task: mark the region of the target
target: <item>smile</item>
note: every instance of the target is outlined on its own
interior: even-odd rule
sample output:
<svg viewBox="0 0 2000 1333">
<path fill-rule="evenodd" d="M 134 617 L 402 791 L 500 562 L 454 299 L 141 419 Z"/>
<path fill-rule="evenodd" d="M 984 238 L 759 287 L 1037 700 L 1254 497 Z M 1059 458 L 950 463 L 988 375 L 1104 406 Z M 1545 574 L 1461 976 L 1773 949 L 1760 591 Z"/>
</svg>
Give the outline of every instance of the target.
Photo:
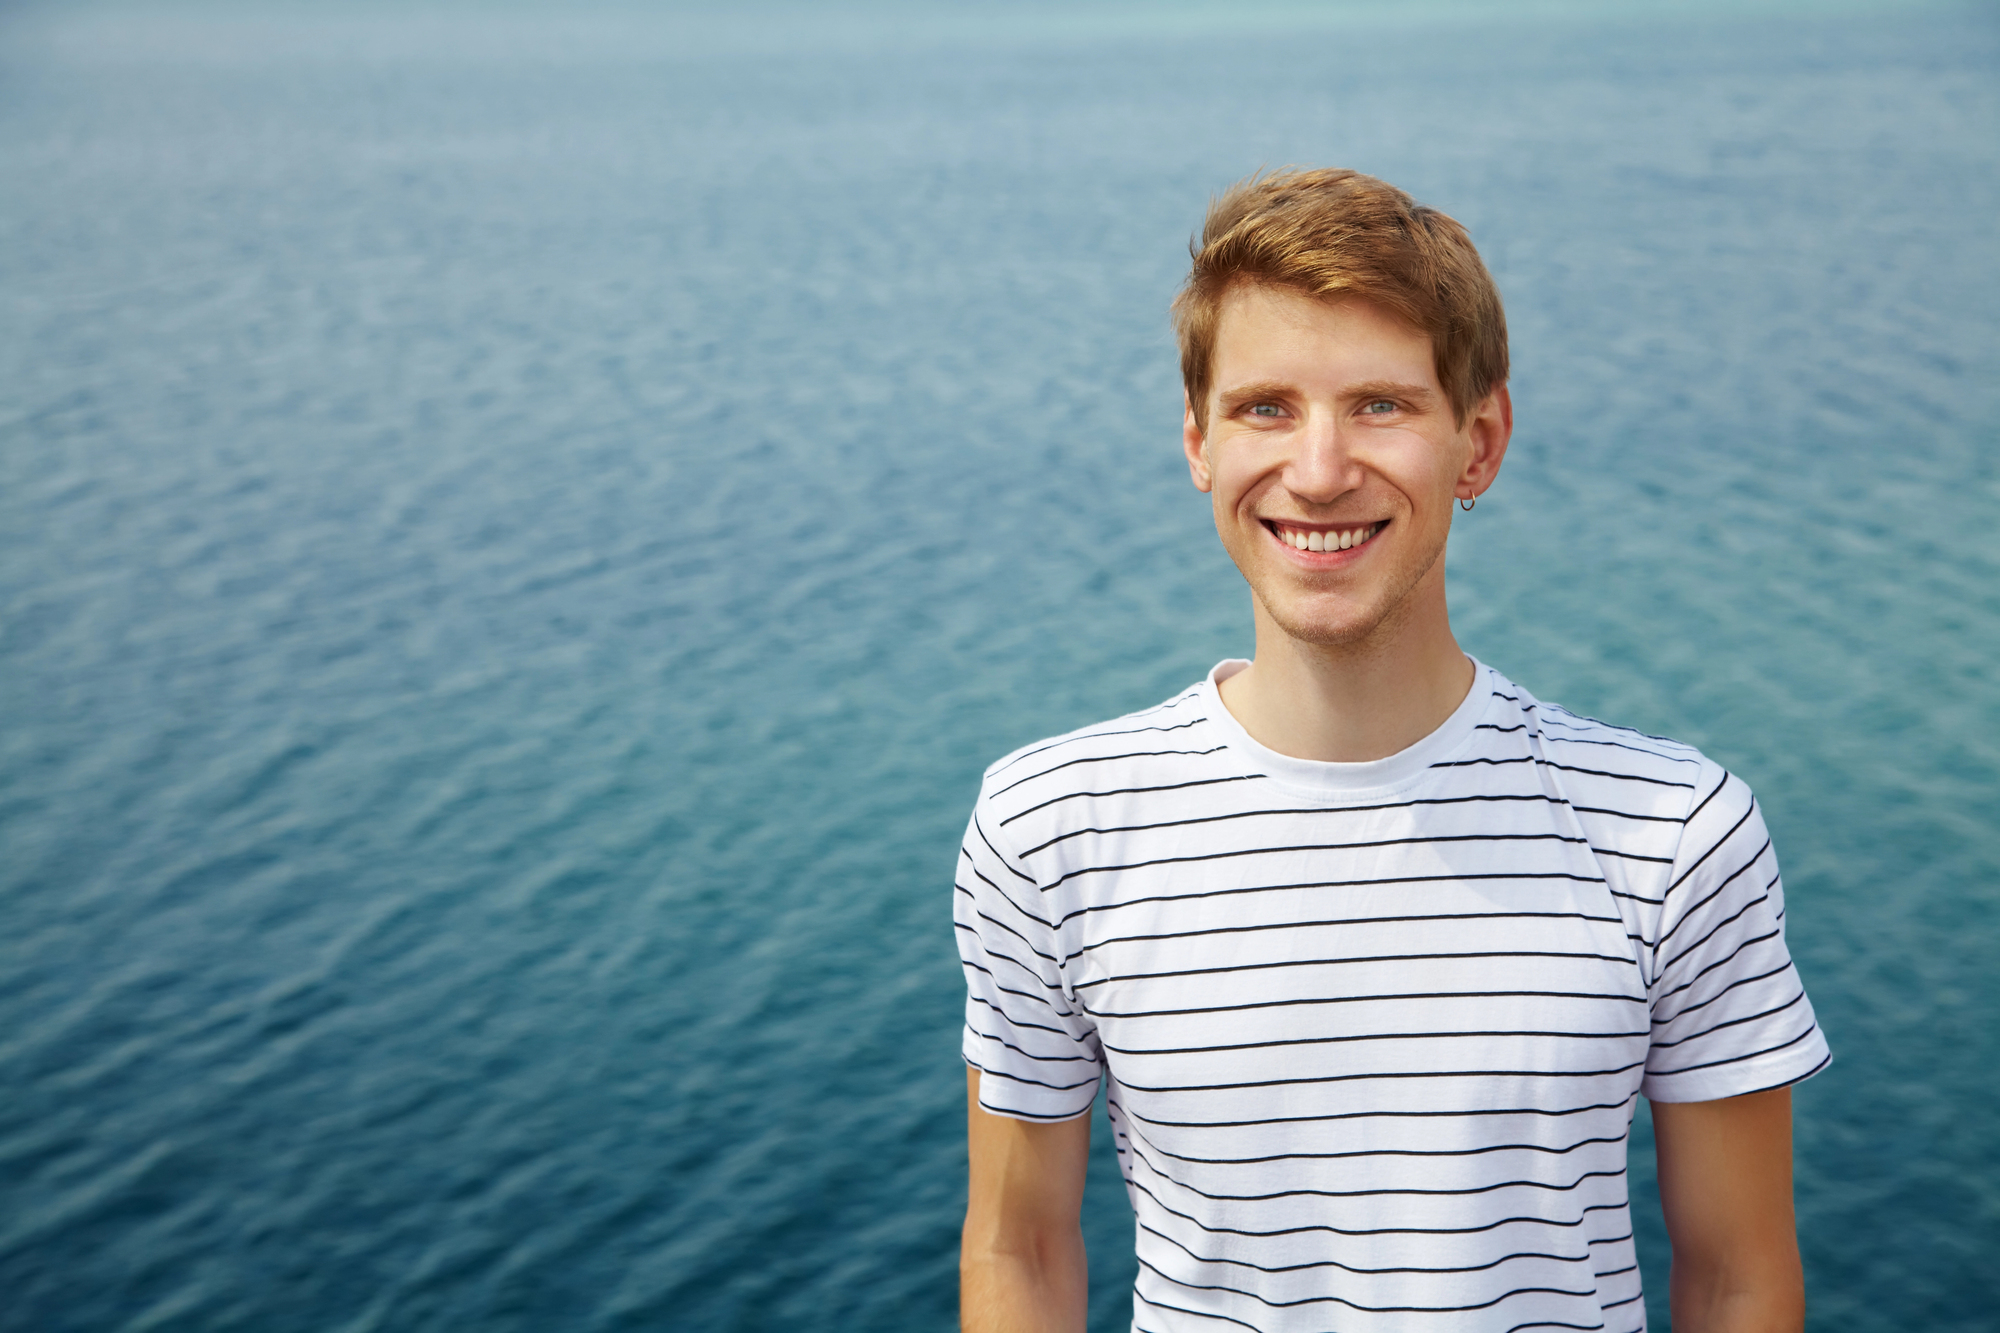
<svg viewBox="0 0 2000 1333">
<path fill-rule="evenodd" d="M 1265 525 L 1282 541 L 1300 551 L 1319 552 L 1342 551 L 1363 545 L 1387 526 L 1387 521 L 1346 529 L 1305 528 L 1265 519 Z"/>
</svg>

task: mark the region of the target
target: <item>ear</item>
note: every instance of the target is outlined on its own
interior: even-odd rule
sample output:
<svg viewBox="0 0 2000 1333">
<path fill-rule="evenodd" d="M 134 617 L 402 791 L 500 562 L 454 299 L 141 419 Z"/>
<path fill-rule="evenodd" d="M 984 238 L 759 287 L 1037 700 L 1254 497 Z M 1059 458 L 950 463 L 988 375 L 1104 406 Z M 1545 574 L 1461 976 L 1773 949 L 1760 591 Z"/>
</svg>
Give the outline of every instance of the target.
<svg viewBox="0 0 2000 1333">
<path fill-rule="evenodd" d="M 1213 480 L 1209 465 L 1204 435 L 1198 423 L 1191 403 L 1184 394 L 1183 444 L 1193 484 L 1197 490 L 1207 494 L 1212 490 Z"/>
<path fill-rule="evenodd" d="M 1460 499 L 1475 499 L 1491 486 L 1501 465 L 1511 437 L 1513 421 L 1510 393 L 1506 384 L 1499 385 L 1474 409 L 1466 428 L 1472 447 L 1466 466 L 1457 479 L 1453 494 Z"/>
</svg>

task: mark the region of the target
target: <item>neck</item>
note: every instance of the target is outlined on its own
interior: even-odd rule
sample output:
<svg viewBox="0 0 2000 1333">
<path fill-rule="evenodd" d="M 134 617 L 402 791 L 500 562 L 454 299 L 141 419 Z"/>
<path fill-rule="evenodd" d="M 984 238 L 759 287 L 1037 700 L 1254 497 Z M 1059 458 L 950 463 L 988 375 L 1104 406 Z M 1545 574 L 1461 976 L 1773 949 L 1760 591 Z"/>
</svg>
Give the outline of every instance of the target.
<svg viewBox="0 0 2000 1333">
<path fill-rule="evenodd" d="M 1256 603 L 1256 656 L 1251 666 L 1224 681 L 1220 689 L 1224 704 L 1249 735 L 1267 748 L 1290 757 L 1327 762 L 1364 762 L 1388 757 L 1424 738 L 1447 720 L 1474 684 L 1475 669 L 1452 636 L 1441 594 L 1432 606 L 1416 608 L 1406 624 L 1382 629 L 1358 643 L 1329 645 L 1304 642 L 1289 635 Z"/>
</svg>

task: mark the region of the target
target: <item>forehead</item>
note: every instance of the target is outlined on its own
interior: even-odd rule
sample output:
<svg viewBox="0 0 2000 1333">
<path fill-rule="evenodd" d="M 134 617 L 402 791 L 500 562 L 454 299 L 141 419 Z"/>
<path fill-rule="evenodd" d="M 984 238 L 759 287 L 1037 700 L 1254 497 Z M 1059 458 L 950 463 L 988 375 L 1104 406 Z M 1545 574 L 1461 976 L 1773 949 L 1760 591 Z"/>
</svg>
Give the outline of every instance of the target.
<svg viewBox="0 0 2000 1333">
<path fill-rule="evenodd" d="M 1211 362 L 1212 390 L 1226 394 L 1231 384 L 1276 381 L 1295 383 L 1306 388 L 1392 381 L 1439 389 L 1430 337 L 1378 303 L 1357 296 L 1325 301 L 1290 289 L 1247 283 L 1230 289 L 1221 303 Z"/>
</svg>

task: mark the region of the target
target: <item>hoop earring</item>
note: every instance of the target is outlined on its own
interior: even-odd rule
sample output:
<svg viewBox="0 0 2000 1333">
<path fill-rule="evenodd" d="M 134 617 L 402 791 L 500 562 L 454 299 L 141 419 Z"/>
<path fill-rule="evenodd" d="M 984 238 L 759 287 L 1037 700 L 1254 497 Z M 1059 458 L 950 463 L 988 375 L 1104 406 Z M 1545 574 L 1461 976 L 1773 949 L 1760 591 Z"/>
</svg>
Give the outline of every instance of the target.
<svg viewBox="0 0 2000 1333">
<path fill-rule="evenodd" d="M 1461 498 L 1458 502 L 1462 511 L 1469 512 L 1476 506 L 1476 497 L 1470 498 Z"/>
</svg>

